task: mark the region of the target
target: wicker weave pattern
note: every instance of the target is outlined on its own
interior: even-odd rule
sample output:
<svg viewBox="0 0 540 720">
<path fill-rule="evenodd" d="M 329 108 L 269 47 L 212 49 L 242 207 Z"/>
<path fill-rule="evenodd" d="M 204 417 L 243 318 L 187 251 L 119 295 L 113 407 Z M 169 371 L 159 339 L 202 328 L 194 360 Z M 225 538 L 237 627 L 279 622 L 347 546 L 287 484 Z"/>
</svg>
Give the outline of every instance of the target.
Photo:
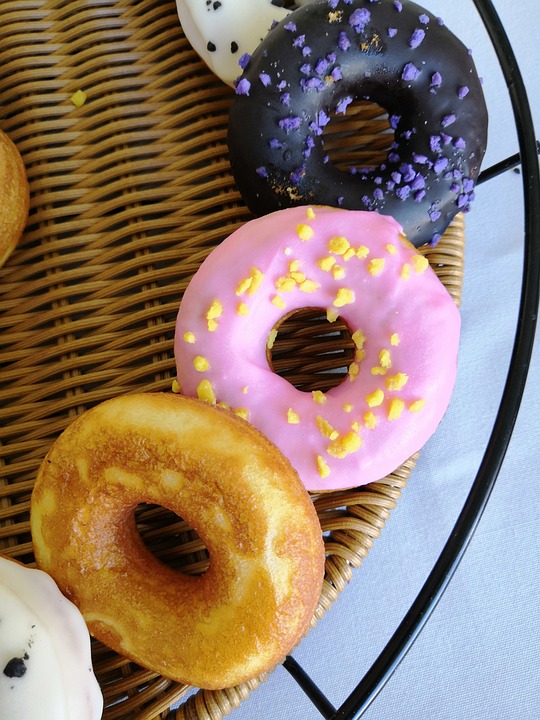
<svg viewBox="0 0 540 720">
<path fill-rule="evenodd" d="M 33 564 L 28 506 L 36 470 L 50 444 L 77 414 L 103 400 L 128 391 L 169 391 L 174 373 L 172 342 L 177 306 L 189 279 L 212 248 L 249 217 L 230 176 L 225 137 L 232 91 L 213 78 L 198 59 L 181 33 L 173 0 L 2 0 L 0 7 L 0 126 L 19 147 L 28 171 L 32 197 L 31 216 L 22 243 L 0 271 L 0 426 L 0 550 L 26 563 Z M 328 551 L 326 580 L 314 623 L 325 613 L 364 558 L 399 498 L 414 463 L 413 459 L 385 480 L 361 489 L 315 497 Z M 105 718 L 217 720 L 232 710 L 264 677 L 223 692 L 196 692 L 177 711 L 169 709 L 191 690 L 134 665 L 96 642 L 93 646 L 96 671 L 106 698 Z M 203 572 L 209 560 L 195 532 L 181 520 L 158 508 L 141 508 L 138 517 L 142 537 L 162 560 L 191 573 Z M 437 248 L 427 250 L 431 263 L 458 303 L 463 273 L 463 219 L 458 217 Z M 367 150 L 385 149 L 387 123 L 367 109 L 354 122 L 361 122 Z M 287 362 L 295 354 L 284 338 L 279 361 L 293 382 L 306 382 L 306 369 Z M 69 99 L 81 87 L 87 94 L 86 104 L 76 109 Z M 345 131 L 330 143 L 344 143 Z M 308 372 L 322 368 L 316 358 Z"/>
</svg>

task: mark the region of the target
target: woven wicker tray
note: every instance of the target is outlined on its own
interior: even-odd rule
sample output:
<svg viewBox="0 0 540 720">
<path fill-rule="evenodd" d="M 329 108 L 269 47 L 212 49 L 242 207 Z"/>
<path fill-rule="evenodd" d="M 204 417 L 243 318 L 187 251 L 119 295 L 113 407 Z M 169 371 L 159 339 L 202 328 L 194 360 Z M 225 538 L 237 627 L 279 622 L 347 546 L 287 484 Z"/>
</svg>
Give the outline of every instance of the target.
<svg viewBox="0 0 540 720">
<path fill-rule="evenodd" d="M 31 190 L 31 212 L 24 238 L 0 272 L 0 552 L 31 565 L 33 560 L 29 521 L 30 496 L 37 468 L 54 439 L 78 413 L 110 397 L 133 391 L 169 391 L 174 373 L 173 344 L 174 321 L 183 289 L 209 251 L 250 216 L 234 187 L 227 158 L 226 129 L 232 91 L 214 78 L 192 51 L 181 30 L 172 0 L 2 0 L 0 7 L 0 126 L 19 147 L 27 168 Z M 198 692 L 153 674 L 93 641 L 94 666 L 105 696 L 105 719 L 151 718 L 218 720 L 241 702 L 265 677 L 228 690 Z M 412 458 L 388 478 L 360 489 L 314 497 L 327 547 L 326 579 L 313 624 L 325 613 L 363 560 L 399 498 L 415 462 Z M 336 365 L 346 367 L 352 344 L 344 325 L 339 338 L 314 339 L 329 327 L 310 311 L 283 324 L 272 357 L 275 370 L 303 388 L 327 387 L 337 381 L 324 355 L 330 341 L 342 351 Z M 162 508 L 139 507 L 137 524 L 146 543 L 165 563 L 189 573 L 202 573 L 209 563 L 206 550 L 191 527 Z M 376 106 L 360 106 L 342 122 L 329 124 L 327 143 L 336 163 L 370 164 L 389 146 L 388 124 Z M 424 251 L 458 305 L 463 277 L 464 223 L 459 215 L 436 248 Z M 88 94 L 86 103 L 77 109 L 69 99 L 80 87 Z"/>
</svg>

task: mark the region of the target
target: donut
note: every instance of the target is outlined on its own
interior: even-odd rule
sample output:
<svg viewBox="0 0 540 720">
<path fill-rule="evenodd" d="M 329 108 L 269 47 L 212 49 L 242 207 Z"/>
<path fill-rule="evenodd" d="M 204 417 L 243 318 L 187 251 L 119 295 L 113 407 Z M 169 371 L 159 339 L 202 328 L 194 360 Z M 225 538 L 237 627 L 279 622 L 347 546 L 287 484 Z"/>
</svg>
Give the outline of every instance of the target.
<svg viewBox="0 0 540 720">
<path fill-rule="evenodd" d="M 308 491 L 318 492 L 348 488 L 378 480 L 393 471 L 424 444 L 437 427 L 447 407 L 455 380 L 461 317 L 453 301 L 423 256 L 405 239 L 400 225 L 392 218 L 373 212 L 309 206 L 284 209 L 248 222 L 230 235 L 208 255 L 189 283 L 181 301 L 177 317 L 174 343 L 178 382 L 183 393 L 230 406 L 266 435 L 289 458 Z M 357 354 L 342 382 L 326 392 L 303 392 L 273 371 L 268 355 L 282 320 L 304 307 L 325 310 L 330 323 L 338 318 L 347 323 Z"/>
<path fill-rule="evenodd" d="M 296 10 L 279 23 L 255 50 L 237 84 L 237 94 L 229 116 L 228 143 L 233 176 L 242 198 L 256 216 L 293 205 L 320 204 L 355 210 L 374 210 L 395 217 L 414 246 L 437 242 L 457 212 L 469 210 L 486 145 L 487 113 L 480 81 L 468 49 L 436 17 L 412 2 L 353 0 L 320 0 Z M 325 150 L 323 132 L 333 113 L 346 113 L 348 105 L 357 100 L 370 100 L 387 110 L 389 124 L 394 133 L 385 161 L 376 168 L 354 168 L 346 172 L 329 161 Z"/>
<path fill-rule="evenodd" d="M 28 219 L 29 207 L 29 187 L 25 167 L 21 156 L 16 146 L 6 134 L 0 130 L 0 267 L 3 265 L 19 241 Z"/>
<path fill-rule="evenodd" d="M 54 577 L 64 593 L 79 607 L 93 635 L 117 652 L 166 677 L 203 688 L 216 689 L 234 685 L 276 665 L 305 633 L 318 601 L 324 572 L 324 549 L 321 529 L 313 504 L 288 461 L 267 439 L 241 418 L 203 402 L 170 393 L 141 393 L 113 398 L 83 413 L 59 436 L 40 467 L 31 502 L 31 526 L 37 563 Z M 178 514 L 196 530 L 211 555 L 208 571 L 199 576 L 187 575 L 160 562 L 143 543 L 137 531 L 134 512 L 139 503 L 159 504 Z"/>
<path fill-rule="evenodd" d="M 0 556 L 0 720 L 27 720 L 38 717 L 42 720 L 99 720 L 102 714 L 103 698 L 92 668 L 89 633 L 81 614 L 75 606 L 63 596 L 51 577 L 39 570 L 24 566 L 16 561 Z"/>
</svg>

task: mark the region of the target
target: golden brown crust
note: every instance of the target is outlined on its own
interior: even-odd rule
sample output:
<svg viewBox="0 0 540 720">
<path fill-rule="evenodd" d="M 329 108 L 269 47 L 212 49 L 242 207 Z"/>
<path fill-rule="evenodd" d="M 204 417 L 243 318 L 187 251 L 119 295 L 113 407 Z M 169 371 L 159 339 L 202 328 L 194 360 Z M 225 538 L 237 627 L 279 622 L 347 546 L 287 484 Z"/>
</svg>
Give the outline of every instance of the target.
<svg viewBox="0 0 540 720">
<path fill-rule="evenodd" d="M 25 166 L 17 148 L 7 135 L 0 130 L 0 267 L 4 264 L 20 239 L 28 218 L 29 206 L 29 189 Z"/>
<path fill-rule="evenodd" d="M 196 686 L 214 689 L 234 685 L 272 667 L 288 653 L 306 631 L 319 598 L 324 569 L 324 550 L 320 525 L 312 503 L 289 462 L 260 432 L 238 417 L 202 402 L 172 394 L 137 394 L 106 401 L 75 420 L 51 448 L 40 469 L 32 498 L 32 531 L 37 564 L 52 575 L 69 598 L 79 606 L 93 634 L 120 653 L 168 677 Z M 177 513 L 196 530 L 210 553 L 210 567 L 202 577 L 187 576 L 160 563 L 144 546 L 135 526 L 134 511 L 139 503 L 157 503 Z"/>
</svg>

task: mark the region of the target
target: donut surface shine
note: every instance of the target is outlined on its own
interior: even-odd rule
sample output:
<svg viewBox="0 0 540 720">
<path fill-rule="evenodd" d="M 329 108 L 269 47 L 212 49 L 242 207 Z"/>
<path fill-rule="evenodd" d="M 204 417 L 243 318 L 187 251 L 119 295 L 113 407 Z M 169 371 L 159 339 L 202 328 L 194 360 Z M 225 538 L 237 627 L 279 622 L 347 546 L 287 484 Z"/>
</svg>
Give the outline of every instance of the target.
<svg viewBox="0 0 540 720">
<path fill-rule="evenodd" d="M 455 380 L 461 317 L 452 299 L 427 262 L 404 237 L 396 220 L 378 213 L 319 207 L 295 207 L 269 214 L 246 223 L 213 250 L 190 281 L 179 307 L 175 337 L 175 351 L 178 381 L 185 394 L 225 403 L 248 419 L 284 452 L 309 491 L 340 490 L 381 479 L 418 451 L 436 429 L 448 405 Z M 344 381 L 324 393 L 303 392 L 273 371 L 267 355 L 283 317 L 305 307 L 321 309 L 331 321 L 339 317 L 347 324 L 357 350 Z"/>
<path fill-rule="evenodd" d="M 293 12 L 268 34 L 247 62 L 237 86 L 237 96 L 230 113 L 228 137 L 231 165 L 238 189 L 251 211 L 258 216 L 293 205 L 320 204 L 352 209 L 373 210 L 395 217 L 414 246 L 436 242 L 459 210 L 466 211 L 474 195 L 474 186 L 486 147 L 487 113 L 480 81 L 468 49 L 435 16 L 412 2 L 353 0 L 319 0 Z M 385 160 L 379 167 L 342 170 L 328 161 L 322 135 L 333 113 L 346 113 L 350 103 L 365 99 L 375 102 L 387 111 L 394 138 Z"/>
<path fill-rule="evenodd" d="M 63 596 L 51 577 L 45 573 L 0 556 L 0 720 L 101 720 L 103 699 L 99 686 L 93 673 L 88 629 L 78 609 Z"/>
<path fill-rule="evenodd" d="M 41 466 L 32 498 L 31 523 L 37 564 L 53 576 L 65 594 L 79 607 L 93 635 L 123 655 L 164 676 L 199 687 L 215 689 L 237 684 L 277 664 L 306 631 L 319 597 L 324 569 L 324 551 L 321 529 L 314 507 L 287 459 L 253 427 L 231 413 L 177 394 L 133 394 L 109 400 L 79 416 L 56 441 Z M 134 512 L 139 503 L 159 504 L 180 515 L 198 534 L 210 553 L 210 565 L 202 576 L 189 576 L 164 565 L 147 550 L 136 528 Z"/>
</svg>

